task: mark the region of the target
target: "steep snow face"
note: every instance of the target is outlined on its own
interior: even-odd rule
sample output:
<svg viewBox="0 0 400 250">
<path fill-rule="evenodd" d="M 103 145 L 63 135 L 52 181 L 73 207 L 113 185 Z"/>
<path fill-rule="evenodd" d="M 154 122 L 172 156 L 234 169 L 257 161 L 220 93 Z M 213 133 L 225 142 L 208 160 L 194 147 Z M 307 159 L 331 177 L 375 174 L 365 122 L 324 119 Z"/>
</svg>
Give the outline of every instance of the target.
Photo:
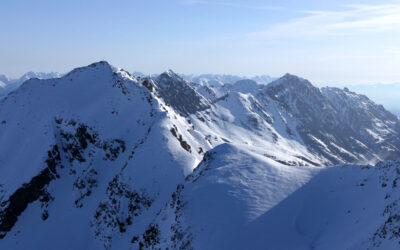
<svg viewBox="0 0 400 250">
<path fill-rule="evenodd" d="M 200 146 L 189 133 L 191 128 L 187 121 L 172 110 L 167 113 L 160 108 L 170 109 L 149 92 L 137 79 L 105 62 L 101 62 L 82 68 L 76 69 L 60 79 L 41 80 L 31 79 L 0 102 L 0 140 L 1 144 L 0 159 L 0 239 L 0 249 L 49 249 L 55 247 L 69 249 L 93 249 L 119 247 L 128 248 L 134 231 L 144 231 L 143 227 L 169 199 L 176 186 L 194 167 L 201 158 L 197 151 Z"/>
<path fill-rule="evenodd" d="M 399 214 L 398 201 L 400 197 L 396 190 L 400 179 L 400 161 L 390 161 L 381 163 L 376 166 L 364 166 L 348 165 L 325 168 L 317 168 L 286 166 L 251 152 L 245 147 L 239 148 L 230 144 L 221 144 L 206 154 L 203 160 L 190 176 L 174 192 L 170 201 L 151 223 L 148 227 L 156 232 L 157 240 L 152 242 L 149 247 L 167 249 L 322 249 L 397 249 L 400 243 L 399 230 Z M 145 234 L 136 236 L 137 244 L 144 241 Z"/>
<path fill-rule="evenodd" d="M 247 249 L 244 242 L 236 246 L 231 244 L 233 239 L 243 234 L 243 227 L 255 221 L 295 190 L 310 179 L 317 169 L 313 168 L 286 166 L 276 162 L 270 158 L 250 152 L 246 147 L 237 147 L 230 144 L 222 144 L 206 154 L 202 162 L 195 170 L 193 174 L 187 177 L 185 183 L 178 187 L 170 202 L 151 225 L 159 229 L 159 244 L 155 244 L 154 247 L 177 249 Z M 256 234 L 261 237 L 263 230 L 259 230 Z M 268 248 L 269 243 L 260 248 Z M 264 229 L 269 228 L 267 223 Z"/>
<path fill-rule="evenodd" d="M 400 242 L 400 238 L 397 233 L 399 228 L 398 220 L 399 212 L 397 203 L 400 196 L 396 190 L 398 186 L 400 161 L 390 161 L 381 163 L 376 166 L 352 166 L 348 165 L 322 169 L 305 185 L 290 195 L 286 199 L 251 223 L 242 228 L 242 233 L 233 242 L 233 246 L 244 247 L 251 249 L 260 249 L 264 246 L 268 246 L 273 249 L 397 249 Z M 255 232 L 263 232 L 262 236 Z"/>
</svg>

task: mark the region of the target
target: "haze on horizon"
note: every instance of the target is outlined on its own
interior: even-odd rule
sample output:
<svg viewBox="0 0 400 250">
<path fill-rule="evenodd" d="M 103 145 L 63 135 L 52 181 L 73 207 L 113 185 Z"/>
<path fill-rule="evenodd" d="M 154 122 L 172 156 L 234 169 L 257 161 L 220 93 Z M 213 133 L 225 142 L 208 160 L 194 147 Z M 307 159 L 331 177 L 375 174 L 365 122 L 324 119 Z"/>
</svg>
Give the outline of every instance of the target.
<svg viewBox="0 0 400 250">
<path fill-rule="evenodd" d="M 400 1 L 391 0 L 381 1 L 374 0 L 354 1 L 343 0 L 326 2 L 312 0 L 305 2 L 293 1 L 270 1 L 252 0 L 248 1 L 218 0 L 131 1 L 127 0 L 115 1 L 95 0 L 81 1 L 54 1 L 46 0 L 32 1 L 22 0 L 16 1 L 6 0 L 0 2 L 0 27 L 2 31 L 0 42 L 0 72 L 15 77 L 29 71 L 66 72 L 75 67 L 89 64 L 95 61 L 106 60 L 114 65 L 132 71 L 140 71 L 146 73 L 158 73 L 170 68 L 177 72 L 188 74 L 215 73 L 251 76 L 266 74 L 273 76 L 280 76 L 287 72 L 306 78 L 316 84 L 334 85 L 339 84 L 393 83 L 400 81 Z"/>
</svg>

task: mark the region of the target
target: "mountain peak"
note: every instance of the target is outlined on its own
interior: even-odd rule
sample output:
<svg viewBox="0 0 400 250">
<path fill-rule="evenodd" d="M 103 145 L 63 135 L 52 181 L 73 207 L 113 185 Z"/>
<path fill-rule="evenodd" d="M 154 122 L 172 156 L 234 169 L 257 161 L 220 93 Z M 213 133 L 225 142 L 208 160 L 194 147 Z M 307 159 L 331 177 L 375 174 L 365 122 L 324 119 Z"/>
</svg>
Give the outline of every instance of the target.
<svg viewBox="0 0 400 250">
<path fill-rule="evenodd" d="M 209 105 L 204 97 L 199 94 L 191 85 L 190 83 L 171 70 L 167 70 L 156 78 L 152 78 L 157 95 L 163 98 L 167 105 L 171 106 L 181 114 L 188 115 L 196 112 L 197 111 L 207 109 Z"/>
<path fill-rule="evenodd" d="M 293 87 L 297 86 L 312 87 L 314 86 L 307 80 L 292 74 L 288 73 L 285 74 L 285 75 L 272 82 L 267 85 L 268 87 L 285 86 L 289 86 Z"/>
<path fill-rule="evenodd" d="M 106 61 L 102 60 L 103 61 L 96 62 L 89 65 L 88 67 L 96 67 L 100 68 L 101 67 L 112 69 L 116 68 L 115 67 L 111 65 L 111 64 Z"/>
<path fill-rule="evenodd" d="M 309 81 L 296 75 L 288 73 L 285 74 L 285 75 L 281 77 L 281 79 L 289 81 L 307 82 L 309 82 Z"/>
<path fill-rule="evenodd" d="M 96 71 L 96 73 L 100 72 L 107 73 L 114 73 L 119 70 L 118 69 L 110 64 L 106 61 L 101 61 L 90 64 L 90 65 L 77 68 L 73 69 L 73 70 L 66 74 L 67 77 L 84 72 L 87 72 Z"/>
<path fill-rule="evenodd" d="M 165 71 L 156 77 L 154 78 L 156 79 L 160 82 L 170 85 L 171 84 L 176 85 L 176 84 L 180 85 L 188 83 L 188 81 L 187 81 L 173 71 L 173 70 L 170 69 Z"/>
<path fill-rule="evenodd" d="M 164 75 L 167 76 L 171 78 L 180 77 L 179 75 L 175 73 L 172 69 L 169 69 L 165 71 L 160 75 Z"/>
<path fill-rule="evenodd" d="M 295 75 L 288 72 L 284 74 L 283 77 L 286 78 L 299 78 L 299 77 Z"/>
</svg>

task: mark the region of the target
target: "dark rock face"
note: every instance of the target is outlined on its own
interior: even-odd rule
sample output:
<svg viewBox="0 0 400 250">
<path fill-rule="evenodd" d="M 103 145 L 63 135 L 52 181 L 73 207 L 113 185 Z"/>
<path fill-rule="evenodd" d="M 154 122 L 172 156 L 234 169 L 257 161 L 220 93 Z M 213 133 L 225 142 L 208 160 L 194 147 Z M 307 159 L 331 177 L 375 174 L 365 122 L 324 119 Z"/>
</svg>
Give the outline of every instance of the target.
<svg viewBox="0 0 400 250">
<path fill-rule="evenodd" d="M 194 113 L 198 111 L 204 110 L 209 108 L 210 106 L 209 102 L 202 96 L 186 81 L 175 73 L 171 71 L 167 71 L 156 78 L 149 80 L 145 80 L 144 85 L 151 91 L 155 90 L 157 95 L 163 99 L 167 105 L 173 108 L 183 116 L 187 116 Z M 150 86 L 150 80 L 153 83 Z"/>
<path fill-rule="evenodd" d="M 157 224 L 153 225 L 152 223 L 146 230 L 144 234 L 143 235 L 143 242 L 139 242 L 140 248 L 146 247 L 144 248 L 148 248 L 157 244 L 160 242 L 159 234 L 160 232 Z"/>
<path fill-rule="evenodd" d="M 370 239 L 371 243 L 374 248 L 382 248 L 382 242 L 389 240 L 394 241 L 400 244 L 400 209 L 399 211 L 400 199 L 397 189 L 400 178 L 400 161 L 398 160 L 396 161 L 390 161 L 384 162 L 377 164 L 377 168 L 381 173 L 379 177 L 382 189 L 386 190 L 386 195 L 383 199 L 388 202 L 384 210 L 381 215 L 383 218 L 383 222 L 375 232 Z"/>
<path fill-rule="evenodd" d="M 127 227 L 132 226 L 135 222 L 135 218 L 152 205 L 153 201 L 145 192 L 138 192 L 130 188 L 128 184 L 124 182 L 121 176 L 117 175 L 109 183 L 106 191 L 107 191 L 106 199 L 99 203 L 94 216 L 90 223 L 94 230 L 96 238 L 100 239 L 103 243 L 105 248 L 107 249 L 111 246 L 112 238 L 112 234 L 115 230 L 125 234 Z M 156 229 L 149 229 L 149 232 L 146 231 L 147 237 L 146 244 L 150 244 L 154 240 L 156 240 Z"/>
<path fill-rule="evenodd" d="M 93 129 L 86 125 L 73 120 L 65 120 L 61 118 L 55 118 L 55 125 L 60 141 L 61 150 L 56 144 L 47 153 L 47 158 L 45 162 L 46 167 L 37 175 L 32 178 L 29 182 L 24 184 L 18 189 L 5 201 L 0 204 L 0 238 L 4 238 L 13 227 L 17 221 L 19 216 L 23 213 L 30 203 L 40 200 L 42 211 L 42 219 L 45 220 L 50 216 L 47 209 L 50 202 L 54 199 L 47 191 L 47 186 L 53 181 L 60 178 L 59 170 L 65 167 L 62 164 L 60 153 L 60 149 L 67 161 L 71 164 L 75 161 L 80 163 L 87 162 L 86 155 L 90 157 L 93 152 L 88 148 L 93 147 L 103 151 L 104 155 L 103 160 L 108 161 L 114 161 L 120 154 L 126 150 L 124 141 L 120 139 L 106 140 L 101 140 L 98 135 Z M 97 187 L 97 170 L 93 169 L 84 170 L 80 176 L 74 181 L 74 186 L 80 195 L 75 202 L 77 209 L 83 206 L 83 199 L 91 194 L 93 189 Z M 75 175 L 77 170 L 70 168 L 70 174 Z"/>
<path fill-rule="evenodd" d="M 8 200 L 0 204 L 0 238 L 4 238 L 6 234 L 10 231 L 17 221 L 19 216 L 22 214 L 29 204 L 35 201 L 40 200 L 42 204 L 42 207 L 46 207 L 51 198 L 46 189 L 47 185 L 58 177 L 56 168 L 60 165 L 61 160 L 57 145 L 55 145 L 52 150 L 48 151 L 48 157 L 46 160 L 47 168 L 43 169 L 38 175 L 32 178 L 30 182 L 24 184 L 11 195 Z M 44 221 L 49 216 L 47 210 L 44 210 L 42 217 Z"/>
<path fill-rule="evenodd" d="M 182 148 L 188 152 L 191 153 L 191 146 L 184 140 L 183 139 L 181 134 L 178 134 L 178 131 L 176 127 L 170 129 L 171 134 L 178 140 Z"/>
<path fill-rule="evenodd" d="M 179 184 L 176 189 L 176 191 L 172 193 L 171 198 L 164 207 L 157 215 L 165 220 L 171 215 L 171 220 L 168 226 L 170 229 L 162 231 L 159 225 L 155 222 L 150 223 L 143 232 L 142 234 L 134 235 L 131 240 L 131 242 L 135 249 L 164 249 L 165 245 L 160 248 L 160 244 L 166 244 L 169 246 L 165 249 L 180 249 L 180 250 L 193 249 L 192 242 L 194 237 L 190 230 L 190 226 L 185 225 L 183 221 L 183 210 L 187 203 L 182 197 L 182 193 L 184 189 L 184 184 Z M 162 222 L 158 222 L 165 227 Z M 165 238 L 166 234 L 169 237 Z"/>
<path fill-rule="evenodd" d="M 74 161 L 85 162 L 86 160 L 84 156 L 83 156 L 89 145 L 94 145 L 95 147 L 103 150 L 106 155 L 102 158 L 105 160 L 114 161 L 121 153 L 125 152 L 126 148 L 124 141 L 120 139 L 106 140 L 100 140 L 97 132 L 93 131 L 93 129 L 82 123 L 80 123 L 74 120 L 65 120 L 61 119 L 55 119 L 57 128 L 61 132 L 59 132 L 62 142 L 63 151 L 66 155 L 70 163 Z"/>
</svg>

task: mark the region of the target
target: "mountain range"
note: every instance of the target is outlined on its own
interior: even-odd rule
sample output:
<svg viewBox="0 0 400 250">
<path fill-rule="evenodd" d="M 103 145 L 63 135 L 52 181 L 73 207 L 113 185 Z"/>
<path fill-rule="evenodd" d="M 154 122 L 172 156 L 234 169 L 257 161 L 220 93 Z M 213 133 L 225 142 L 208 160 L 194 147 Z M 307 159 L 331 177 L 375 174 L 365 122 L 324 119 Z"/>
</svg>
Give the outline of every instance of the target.
<svg viewBox="0 0 400 250">
<path fill-rule="evenodd" d="M 400 97 L 399 95 L 400 91 L 400 84 L 349 84 L 351 85 L 337 83 L 336 87 L 344 88 L 348 87 L 351 91 L 366 95 L 375 102 L 381 104 L 391 112 L 400 117 L 400 107 L 397 103 L 397 101 Z M 213 87 L 236 83 L 237 81 L 244 80 L 252 80 L 260 84 L 267 84 L 279 78 L 263 75 L 250 77 L 234 75 L 212 74 L 202 74 L 198 75 L 192 74 L 178 74 L 184 79 L 190 82 L 202 85 L 212 86 Z M 13 78 L 11 79 L 5 75 L 0 75 L 0 98 L 3 97 L 10 92 L 16 89 L 25 81 L 31 78 L 47 79 L 52 78 L 60 78 L 63 74 L 52 72 L 53 73 L 33 72 L 29 72 L 18 78 Z M 131 73 L 133 76 L 142 78 L 149 77 L 157 77 L 157 74 L 147 75 L 137 71 Z M 320 84 L 317 86 L 326 86 Z"/>
<path fill-rule="evenodd" d="M 234 79 L 228 84 L 217 77 L 184 77 L 170 70 L 158 75 L 148 76 L 133 74 L 102 61 L 76 69 L 62 76 L 32 78 L 0 100 L 0 227 L 0 249 L 381 249 L 398 249 L 400 242 L 400 214 L 398 184 L 400 177 L 400 119 L 367 97 L 346 89 L 314 87 L 308 80 L 289 74 L 277 79 L 265 80 L 265 85 L 250 79 Z"/>
<path fill-rule="evenodd" d="M 278 78 L 276 78 L 266 75 L 262 75 L 258 76 L 250 77 L 231 75 L 208 74 L 194 75 L 189 75 L 181 74 L 180 76 L 187 81 L 201 85 L 212 86 L 221 86 L 227 84 L 233 84 L 238 81 L 243 80 L 248 80 L 246 79 L 252 80 L 258 83 L 259 84 L 267 84 Z"/>
</svg>

